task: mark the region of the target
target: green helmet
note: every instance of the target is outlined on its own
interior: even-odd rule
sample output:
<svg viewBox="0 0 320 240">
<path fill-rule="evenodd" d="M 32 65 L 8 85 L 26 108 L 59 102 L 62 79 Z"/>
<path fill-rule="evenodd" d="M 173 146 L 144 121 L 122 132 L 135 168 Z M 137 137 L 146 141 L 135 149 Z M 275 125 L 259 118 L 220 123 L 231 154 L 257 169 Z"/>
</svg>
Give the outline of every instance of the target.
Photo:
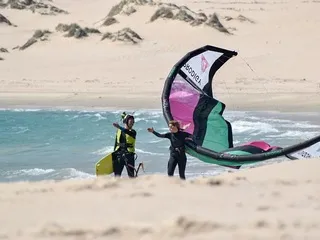
<svg viewBox="0 0 320 240">
<path fill-rule="evenodd" d="M 131 117 L 134 121 L 134 116 L 130 115 L 131 114 L 126 114 L 124 111 L 121 115 L 121 117 L 123 121 L 124 124 L 127 124 L 128 121 Z"/>
<path fill-rule="evenodd" d="M 123 120 L 126 116 L 127 115 L 126 112 L 123 112 L 121 115 L 121 119 Z"/>
</svg>

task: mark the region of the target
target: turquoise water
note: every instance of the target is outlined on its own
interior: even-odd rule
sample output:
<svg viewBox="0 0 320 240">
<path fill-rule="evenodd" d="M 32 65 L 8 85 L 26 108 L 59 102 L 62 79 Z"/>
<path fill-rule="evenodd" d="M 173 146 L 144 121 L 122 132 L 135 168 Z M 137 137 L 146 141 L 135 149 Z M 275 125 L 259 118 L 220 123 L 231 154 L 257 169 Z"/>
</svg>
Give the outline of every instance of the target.
<svg viewBox="0 0 320 240">
<path fill-rule="evenodd" d="M 37 181 L 45 179 L 54 179 L 58 180 L 74 178 L 94 178 L 94 165 L 102 157 L 112 151 L 116 129 L 112 126 L 113 122 L 120 122 L 120 115 L 122 111 L 95 111 L 45 110 L 1 109 L 0 114 L 0 182 L 25 180 L 30 181 Z M 226 119 L 230 121 L 233 126 L 235 145 L 248 141 L 259 140 L 265 140 L 274 145 L 287 146 L 320 134 L 320 113 L 290 113 L 268 112 L 251 112 L 227 111 L 224 115 Z M 146 131 L 147 127 L 153 127 L 160 132 L 168 131 L 161 111 L 149 110 L 142 111 L 135 111 L 137 136 L 137 151 L 138 157 L 137 162 L 144 162 L 146 172 L 140 174 L 166 174 L 169 142 L 167 139 L 159 139 Z M 214 175 L 231 169 L 202 162 L 188 155 L 187 177 Z M 287 160 L 283 158 L 263 162 L 267 164 L 271 162 Z M 122 176 L 126 177 L 126 170 Z"/>
</svg>

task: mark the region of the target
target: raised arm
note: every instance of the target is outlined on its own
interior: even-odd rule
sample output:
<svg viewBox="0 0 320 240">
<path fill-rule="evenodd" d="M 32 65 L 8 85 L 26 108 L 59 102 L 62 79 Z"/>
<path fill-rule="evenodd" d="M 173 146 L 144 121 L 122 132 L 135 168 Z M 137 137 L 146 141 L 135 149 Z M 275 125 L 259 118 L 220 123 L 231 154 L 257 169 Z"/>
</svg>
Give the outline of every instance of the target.
<svg viewBox="0 0 320 240">
<path fill-rule="evenodd" d="M 153 134 L 158 137 L 161 138 L 166 138 L 167 136 L 167 134 L 161 134 L 155 131 L 153 131 Z"/>
<path fill-rule="evenodd" d="M 136 138 L 136 131 L 132 129 L 133 130 L 129 130 L 122 127 L 117 123 L 113 123 L 113 126 L 119 129 L 126 134 L 130 135 L 131 137 Z"/>
<path fill-rule="evenodd" d="M 156 136 L 160 138 L 169 138 L 169 133 L 161 134 L 157 132 L 152 128 L 148 128 L 147 130 L 152 133 Z"/>
<path fill-rule="evenodd" d="M 135 138 L 136 138 L 136 131 L 134 130 L 129 130 L 124 128 L 120 126 L 119 125 L 119 129 L 126 134 L 127 134 L 132 137 Z"/>
</svg>

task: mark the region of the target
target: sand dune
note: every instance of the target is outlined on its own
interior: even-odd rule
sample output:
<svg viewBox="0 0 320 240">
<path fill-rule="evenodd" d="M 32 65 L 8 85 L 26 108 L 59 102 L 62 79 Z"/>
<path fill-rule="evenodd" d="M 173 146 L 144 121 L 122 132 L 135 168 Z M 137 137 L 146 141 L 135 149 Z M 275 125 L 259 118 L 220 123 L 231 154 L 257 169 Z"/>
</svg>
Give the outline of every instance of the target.
<svg viewBox="0 0 320 240">
<path fill-rule="evenodd" d="M 183 182 L 177 178 L 155 175 L 151 176 L 143 175 L 136 179 L 116 179 L 105 177 L 89 180 L 71 180 L 59 182 L 48 182 L 0 184 L 1 227 L 0 234 L 3 239 L 68 239 L 72 238 L 99 239 L 217 239 L 319 239 L 320 211 L 319 190 L 320 178 L 318 172 L 320 165 L 320 159 L 287 162 L 250 169 L 242 170 L 237 173 L 228 173 L 215 177 L 194 179 Z"/>
<path fill-rule="evenodd" d="M 239 55 L 230 61 L 216 74 L 214 90 L 218 98 L 227 104 L 227 109 L 234 109 L 309 110 L 320 109 L 320 85 L 317 68 L 318 44 L 320 37 L 318 29 L 319 16 L 317 12 L 319 2 L 296 0 L 288 2 L 276 1 L 271 2 L 233 1 L 140 1 L 136 0 L 110 1 L 97 0 L 92 2 L 78 1 L 7 1 L 3 0 L 0 5 L 1 15 L 17 27 L 10 26 L 5 19 L 0 23 L 1 47 L 7 49 L 9 53 L 0 53 L 3 60 L 0 66 L 1 73 L 0 106 L 49 106 L 82 107 L 110 108 L 114 107 L 137 108 L 160 108 L 160 97 L 164 81 L 173 65 L 187 52 L 203 45 L 210 44 L 238 51 Z M 74 26 L 66 32 L 60 26 Z M 33 35 L 41 32 L 47 34 L 38 38 Z M 127 96 L 130 101 L 124 99 L 123 95 Z M 304 100 L 296 102 L 296 98 Z"/>
</svg>

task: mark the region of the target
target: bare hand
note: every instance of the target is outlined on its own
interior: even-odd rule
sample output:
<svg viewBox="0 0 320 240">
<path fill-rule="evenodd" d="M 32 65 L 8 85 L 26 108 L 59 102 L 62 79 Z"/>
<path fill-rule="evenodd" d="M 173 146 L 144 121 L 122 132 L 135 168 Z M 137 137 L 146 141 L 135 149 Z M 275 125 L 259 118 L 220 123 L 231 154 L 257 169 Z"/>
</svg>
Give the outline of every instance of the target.
<svg viewBox="0 0 320 240">
<path fill-rule="evenodd" d="M 118 123 L 113 123 L 113 126 L 117 128 L 119 128 L 120 127 Z"/>
<path fill-rule="evenodd" d="M 154 129 L 152 128 L 147 128 L 148 132 L 149 132 L 153 133 L 154 131 Z"/>
</svg>

